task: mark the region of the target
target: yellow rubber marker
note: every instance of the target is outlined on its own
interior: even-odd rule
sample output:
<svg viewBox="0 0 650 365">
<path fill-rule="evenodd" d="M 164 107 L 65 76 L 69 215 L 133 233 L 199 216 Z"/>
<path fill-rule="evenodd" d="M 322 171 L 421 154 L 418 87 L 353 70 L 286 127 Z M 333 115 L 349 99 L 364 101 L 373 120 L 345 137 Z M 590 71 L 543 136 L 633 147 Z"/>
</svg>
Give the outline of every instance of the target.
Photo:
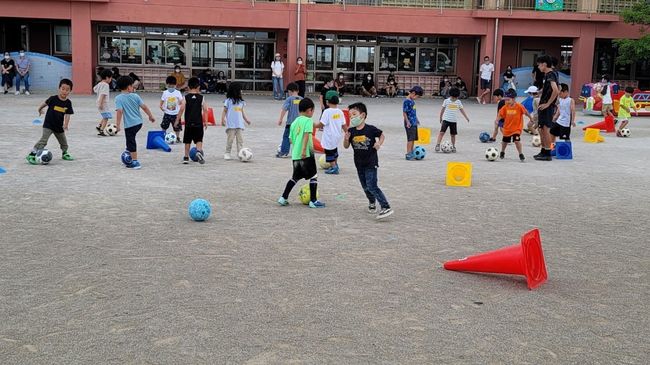
<svg viewBox="0 0 650 365">
<path fill-rule="evenodd" d="M 603 142 L 605 141 L 604 137 L 600 135 L 600 130 L 596 128 L 587 128 L 584 135 L 584 142 L 591 143 L 598 143 Z"/>
<path fill-rule="evenodd" d="M 418 127 L 418 140 L 414 141 L 416 145 L 429 145 L 430 143 L 431 133 L 431 129 L 429 128 Z"/>
<path fill-rule="evenodd" d="M 469 162 L 447 162 L 446 186 L 453 186 L 470 187 L 472 178 L 472 164 Z"/>
</svg>

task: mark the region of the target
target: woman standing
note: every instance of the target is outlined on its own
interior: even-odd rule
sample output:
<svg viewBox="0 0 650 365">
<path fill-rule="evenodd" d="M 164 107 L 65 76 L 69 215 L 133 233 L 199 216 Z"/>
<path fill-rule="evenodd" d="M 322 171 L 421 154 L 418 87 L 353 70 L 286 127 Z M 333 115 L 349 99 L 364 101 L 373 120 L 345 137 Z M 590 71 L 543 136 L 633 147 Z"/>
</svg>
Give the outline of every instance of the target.
<svg viewBox="0 0 650 365">
<path fill-rule="evenodd" d="M 305 77 L 306 73 L 304 63 L 302 57 L 298 57 L 296 62 L 297 62 L 296 68 L 294 72 L 295 82 L 299 87 L 299 94 L 303 99 L 305 96 Z"/>
<path fill-rule="evenodd" d="M 275 100 L 284 100 L 284 89 L 283 80 L 284 64 L 281 59 L 281 55 L 276 52 L 274 61 L 271 64 L 272 75 L 273 87 L 273 95 Z"/>
</svg>

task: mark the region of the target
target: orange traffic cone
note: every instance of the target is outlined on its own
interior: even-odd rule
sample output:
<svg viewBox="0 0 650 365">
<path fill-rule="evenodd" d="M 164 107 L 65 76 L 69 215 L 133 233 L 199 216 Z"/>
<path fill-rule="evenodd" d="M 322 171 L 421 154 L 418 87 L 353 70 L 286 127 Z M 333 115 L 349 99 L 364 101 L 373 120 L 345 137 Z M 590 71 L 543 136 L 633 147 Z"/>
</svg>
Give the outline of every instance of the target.
<svg viewBox="0 0 650 365">
<path fill-rule="evenodd" d="M 526 276 L 528 289 L 532 290 L 544 283 L 547 279 L 547 273 L 541 243 L 540 233 L 538 229 L 533 229 L 522 236 L 519 244 L 457 260 L 444 262 L 444 266 L 445 270 L 509 274 Z"/>
<path fill-rule="evenodd" d="M 607 133 L 612 133 L 616 131 L 614 120 L 614 118 L 615 117 L 607 115 L 603 121 L 584 127 L 583 130 L 586 130 L 587 128 L 591 128 L 603 130 Z"/>
<path fill-rule="evenodd" d="M 209 125 L 215 126 L 216 124 L 216 122 L 213 109 L 211 108 L 207 108 L 207 118 L 206 123 Z"/>
</svg>

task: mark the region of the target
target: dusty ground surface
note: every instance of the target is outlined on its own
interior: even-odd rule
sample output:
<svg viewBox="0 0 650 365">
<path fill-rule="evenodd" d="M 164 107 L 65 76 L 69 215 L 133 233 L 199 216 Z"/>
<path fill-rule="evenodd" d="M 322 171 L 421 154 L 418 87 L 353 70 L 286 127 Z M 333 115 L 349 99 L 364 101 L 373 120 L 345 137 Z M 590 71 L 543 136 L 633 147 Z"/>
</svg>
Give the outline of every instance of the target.
<svg viewBox="0 0 650 365">
<path fill-rule="evenodd" d="M 32 125 L 37 105 L 47 95 L 0 96 L 0 121 L 6 136 L 0 140 L 0 166 L 8 171 L 0 177 L 0 364 L 66 364 L 377 363 L 641 364 L 648 362 L 650 255 L 648 249 L 650 205 L 650 118 L 638 118 L 631 123 L 632 138 L 624 139 L 606 135 L 606 143 L 593 145 L 582 142 L 582 131 L 574 130 L 574 160 L 536 163 L 529 135 L 524 136 L 526 163 L 519 162 L 511 146 L 504 161 L 488 162 L 483 157 L 488 145 L 478 142 L 478 132 L 490 129 L 496 107 L 466 102 L 471 124 L 461 122 L 457 154 L 430 154 L 418 163 L 403 160 L 405 139 L 401 123 L 401 99 L 368 99 L 370 122 L 385 130 L 387 141 L 380 153 L 380 183 L 396 214 L 380 223 L 365 211 L 367 203 L 354 171 L 351 151 L 342 151 L 340 176 L 319 175 L 319 191 L 327 209 L 309 209 L 298 202 L 296 189 L 287 208 L 275 203 L 291 173 L 291 161 L 273 157 L 283 130 L 275 124 L 281 104 L 268 97 L 248 97 L 247 111 L 254 124 L 244 132 L 245 144 L 255 153 L 252 163 L 222 160 L 226 136 L 222 127 L 210 127 L 206 135 L 206 165 L 181 165 L 181 147 L 175 144 L 171 153 L 144 150 L 146 131 L 158 128 L 148 124 L 138 137 L 143 170 L 127 170 L 118 159 L 124 147 L 124 135 L 106 138 L 95 137 L 96 115 L 93 96 L 72 96 L 75 111 L 68 137 L 75 162 L 62 161 L 55 138 L 49 143 L 56 159 L 48 166 L 29 166 L 23 158 L 40 136 L 40 126 Z M 521 234 L 535 227 L 540 227 L 549 275 L 548 283 L 529 292 L 522 277 L 459 273 L 442 270 L 444 261 L 517 243 Z M 445 166 L 448 161 L 472 161 L 474 170 L 472 188 L 445 187 Z M 197 196 L 211 200 L 214 212 L 206 223 L 191 222 L 187 213 L 187 204 Z M 441 99 L 418 101 L 418 113 L 424 125 L 436 128 Z M 143 94 L 155 112 L 159 94 Z M 223 97 L 208 95 L 207 101 L 218 110 Z M 587 125 L 598 118 L 579 116 Z M 357 99 L 345 96 L 345 104 Z"/>
</svg>

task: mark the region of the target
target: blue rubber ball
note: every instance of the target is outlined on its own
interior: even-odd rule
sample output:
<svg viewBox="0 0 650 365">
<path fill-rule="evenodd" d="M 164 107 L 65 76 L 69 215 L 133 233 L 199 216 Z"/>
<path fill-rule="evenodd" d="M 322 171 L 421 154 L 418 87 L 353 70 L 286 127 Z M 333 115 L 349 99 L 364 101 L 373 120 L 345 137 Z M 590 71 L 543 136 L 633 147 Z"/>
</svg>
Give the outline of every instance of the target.
<svg viewBox="0 0 650 365">
<path fill-rule="evenodd" d="M 190 216 L 192 220 L 197 221 L 204 221 L 210 217 L 211 211 L 211 205 L 207 200 L 198 198 L 192 201 L 189 205 L 188 211 Z"/>
<path fill-rule="evenodd" d="M 121 155 L 121 159 L 122 163 L 126 165 L 130 165 L 132 162 L 133 161 L 132 156 L 130 152 L 125 150 Z"/>
<path fill-rule="evenodd" d="M 483 143 L 487 143 L 489 141 L 490 137 L 489 133 L 485 132 L 481 132 L 479 136 L 480 141 Z"/>
<path fill-rule="evenodd" d="M 192 147 L 189 152 L 189 156 L 192 161 L 196 162 L 198 161 L 197 156 L 196 158 L 197 148 L 196 147 Z"/>
</svg>

